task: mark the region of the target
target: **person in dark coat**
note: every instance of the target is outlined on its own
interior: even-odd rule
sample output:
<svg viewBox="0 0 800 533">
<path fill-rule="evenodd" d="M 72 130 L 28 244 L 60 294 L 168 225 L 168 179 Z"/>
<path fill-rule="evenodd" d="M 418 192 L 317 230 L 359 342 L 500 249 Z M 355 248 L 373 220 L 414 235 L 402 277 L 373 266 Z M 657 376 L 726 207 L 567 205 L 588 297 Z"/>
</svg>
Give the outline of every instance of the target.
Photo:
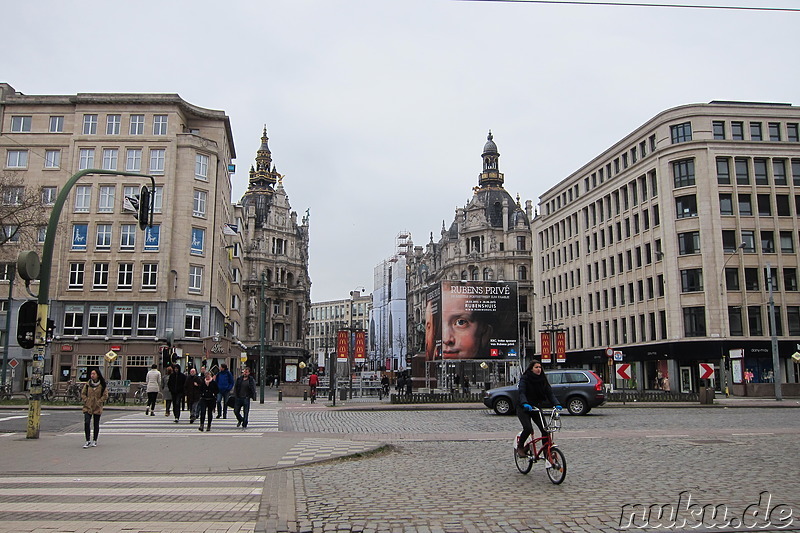
<svg viewBox="0 0 800 533">
<path fill-rule="evenodd" d="M 251 375 L 249 367 L 244 367 L 242 375 L 237 378 L 234 387 L 234 393 L 235 401 L 234 412 L 238 422 L 237 427 L 247 428 L 249 419 L 250 401 L 256 399 L 256 386 L 255 381 Z"/>
<path fill-rule="evenodd" d="M 216 405 L 217 397 L 219 390 L 215 376 L 210 372 L 206 372 L 204 377 L 201 380 L 199 391 L 199 415 L 200 421 L 199 426 L 199 430 L 203 432 L 205 419 L 207 414 L 208 419 L 206 431 L 210 431 L 214 412 Z"/>
<path fill-rule="evenodd" d="M 186 375 L 181 372 L 180 365 L 173 365 L 173 370 L 168 379 L 168 387 L 172 397 L 173 404 L 172 408 L 174 417 L 174 422 L 178 423 L 180 418 L 182 397 L 183 399 L 185 392 Z"/>
<path fill-rule="evenodd" d="M 189 372 L 189 374 L 186 379 L 184 390 L 186 397 L 187 405 L 190 415 L 190 423 L 193 423 L 198 417 L 199 411 L 200 391 L 200 387 L 203 378 L 199 376 L 196 369 L 192 368 Z"/>
<path fill-rule="evenodd" d="M 536 424 L 546 441 L 549 437 L 549 433 L 546 429 L 540 408 L 546 406 L 554 406 L 558 411 L 562 409 L 555 397 L 539 360 L 533 360 L 522 375 L 518 387 L 518 403 L 516 407 L 517 415 L 523 429 L 519 437 L 517 453 L 521 458 L 526 456 L 524 445 L 529 436 L 533 434 L 531 419 Z"/>
</svg>

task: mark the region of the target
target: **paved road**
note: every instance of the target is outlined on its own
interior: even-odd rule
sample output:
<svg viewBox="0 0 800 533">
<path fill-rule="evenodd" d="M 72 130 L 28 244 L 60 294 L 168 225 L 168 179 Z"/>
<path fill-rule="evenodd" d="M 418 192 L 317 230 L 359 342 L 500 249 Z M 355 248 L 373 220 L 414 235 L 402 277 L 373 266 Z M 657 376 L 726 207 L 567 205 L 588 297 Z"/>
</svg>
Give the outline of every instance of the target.
<svg viewBox="0 0 800 533">
<path fill-rule="evenodd" d="M 14 475 L 0 476 L 0 531 L 143 531 L 428 532 L 617 532 L 624 505 L 673 505 L 681 508 L 685 527 L 657 528 L 654 514 L 646 530 L 693 531 L 722 531 L 707 519 L 700 523 L 684 509 L 690 496 L 689 510 L 711 505 L 728 511 L 727 519 L 740 518 L 745 509 L 770 508 L 773 528 L 787 508 L 792 512 L 787 530 L 800 531 L 800 409 L 762 408 L 600 408 L 585 417 L 566 417 L 557 441 L 568 459 L 568 476 L 563 485 L 552 486 L 540 464 L 527 476 L 517 473 L 512 457 L 511 438 L 518 431 L 516 417 L 500 417 L 478 409 L 409 411 L 338 410 L 292 402 L 269 402 L 253 410 L 253 427 L 238 432 L 233 423 L 215 419 L 212 434 L 201 433 L 187 423 L 175 424 L 134 411 L 111 417 L 101 426 L 101 442 L 97 449 L 82 450 L 79 426 L 31 442 L 13 435 L 2 437 L 1 467 Z M 355 453 L 351 459 L 316 462 Z"/>
</svg>

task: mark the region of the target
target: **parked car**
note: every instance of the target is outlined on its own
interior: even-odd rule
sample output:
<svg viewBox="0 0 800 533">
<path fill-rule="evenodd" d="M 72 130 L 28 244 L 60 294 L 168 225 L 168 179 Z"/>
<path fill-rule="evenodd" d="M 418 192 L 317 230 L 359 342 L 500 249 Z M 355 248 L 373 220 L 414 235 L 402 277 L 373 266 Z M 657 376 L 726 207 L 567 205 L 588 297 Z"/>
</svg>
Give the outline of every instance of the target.
<svg viewBox="0 0 800 533">
<path fill-rule="evenodd" d="M 570 414 L 577 415 L 585 415 L 594 407 L 605 404 L 605 392 L 602 379 L 591 370 L 579 369 L 546 370 L 546 376 L 559 403 L 567 409 Z M 515 413 L 518 396 L 518 387 L 516 384 L 492 389 L 485 392 L 483 401 L 485 405 L 500 415 L 510 415 Z"/>
</svg>

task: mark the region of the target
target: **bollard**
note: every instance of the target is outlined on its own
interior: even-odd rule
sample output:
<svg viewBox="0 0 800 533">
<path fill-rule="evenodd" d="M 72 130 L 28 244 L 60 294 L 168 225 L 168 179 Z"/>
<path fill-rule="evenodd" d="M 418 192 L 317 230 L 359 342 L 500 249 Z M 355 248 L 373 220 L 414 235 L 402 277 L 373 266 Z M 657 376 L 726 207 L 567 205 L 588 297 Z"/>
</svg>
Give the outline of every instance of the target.
<svg viewBox="0 0 800 533">
<path fill-rule="evenodd" d="M 278 401 L 282 401 L 282 390 L 279 389 L 278 392 Z"/>
<path fill-rule="evenodd" d="M 341 389 L 340 392 L 340 400 L 344 401 L 347 400 L 347 389 Z"/>
<path fill-rule="evenodd" d="M 305 401 L 309 400 L 308 399 L 308 391 L 306 390 L 304 390 L 303 399 Z"/>
</svg>

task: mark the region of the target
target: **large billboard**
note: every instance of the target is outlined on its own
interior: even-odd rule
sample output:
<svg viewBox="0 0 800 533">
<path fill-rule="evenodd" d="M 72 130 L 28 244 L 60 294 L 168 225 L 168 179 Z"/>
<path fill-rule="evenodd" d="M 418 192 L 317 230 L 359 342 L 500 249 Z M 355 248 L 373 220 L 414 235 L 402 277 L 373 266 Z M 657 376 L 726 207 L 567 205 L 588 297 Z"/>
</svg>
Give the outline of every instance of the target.
<svg viewBox="0 0 800 533">
<path fill-rule="evenodd" d="M 426 359 L 497 359 L 516 356 L 519 337 L 518 288 L 515 282 L 469 281 L 444 281 L 430 289 L 426 295 Z"/>
</svg>

